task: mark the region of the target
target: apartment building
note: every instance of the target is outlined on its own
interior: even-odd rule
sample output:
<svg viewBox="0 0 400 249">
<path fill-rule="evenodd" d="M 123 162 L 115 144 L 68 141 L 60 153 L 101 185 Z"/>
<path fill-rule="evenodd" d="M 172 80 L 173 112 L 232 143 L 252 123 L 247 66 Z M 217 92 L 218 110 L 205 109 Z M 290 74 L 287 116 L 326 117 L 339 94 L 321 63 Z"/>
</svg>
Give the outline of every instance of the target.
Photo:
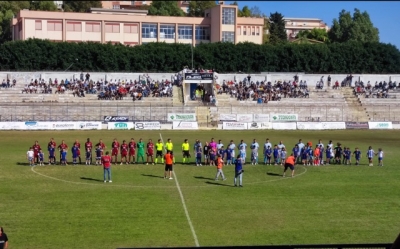
<svg viewBox="0 0 400 249">
<path fill-rule="evenodd" d="M 57 42 L 84 42 L 89 41 L 103 43 L 110 42 L 114 44 L 119 43 L 131 46 L 153 42 L 182 43 L 195 44 L 221 41 L 234 43 L 245 42 L 262 43 L 264 18 L 242 18 L 237 16 L 238 11 L 237 6 L 220 4 L 205 11 L 205 17 L 180 17 L 158 16 L 148 16 L 146 10 L 108 9 L 100 8 L 92 8 L 90 13 L 56 12 L 21 10 L 12 23 L 12 33 L 13 40 L 25 40 L 31 38 L 46 39 Z"/>
<path fill-rule="evenodd" d="M 307 30 L 311 30 L 315 28 L 329 30 L 329 26 L 320 19 L 314 18 L 299 18 L 285 17 L 284 19 L 285 23 L 285 27 L 288 38 L 289 41 L 294 40 L 296 36 L 300 31 Z"/>
</svg>

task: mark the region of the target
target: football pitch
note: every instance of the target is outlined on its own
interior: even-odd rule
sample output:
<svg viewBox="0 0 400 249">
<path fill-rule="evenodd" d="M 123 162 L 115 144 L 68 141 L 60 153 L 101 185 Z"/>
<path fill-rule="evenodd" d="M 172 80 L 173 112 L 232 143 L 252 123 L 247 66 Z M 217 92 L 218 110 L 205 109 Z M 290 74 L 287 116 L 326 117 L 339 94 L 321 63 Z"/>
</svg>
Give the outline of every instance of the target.
<svg viewBox="0 0 400 249">
<path fill-rule="evenodd" d="M 333 131 L 215 131 L 2 131 L 0 143 L 0 197 L 0 223 L 9 237 L 10 248 L 105 248 L 131 247 L 261 245 L 357 243 L 392 243 L 400 231 L 400 176 L 399 159 L 396 155 L 400 152 L 400 131 L 353 130 Z M 233 188 L 234 166 L 226 166 L 222 169 L 228 179 L 224 181 L 214 181 L 217 168 L 208 166 L 196 167 L 191 157 L 191 165 L 182 165 L 181 145 L 184 139 L 189 139 L 192 157 L 195 138 L 203 142 L 221 139 L 225 146 L 233 139 L 237 146 L 242 138 L 249 146 L 255 137 L 262 148 L 266 138 L 276 145 L 281 139 L 290 152 L 300 138 L 305 142 L 310 141 L 315 145 L 319 138 L 326 145 L 330 139 L 352 149 L 359 147 L 362 152 L 361 165 L 296 166 L 295 178 L 282 178 L 283 166 L 264 166 L 260 148 L 260 164 L 253 166 L 248 161 L 244 167 L 243 188 Z M 87 137 L 95 144 L 101 137 L 109 149 L 114 138 L 118 141 L 143 138 L 146 144 L 149 138 L 156 142 L 161 135 L 165 143 L 168 137 L 172 139 L 176 161 L 174 166 L 175 176 L 173 180 L 163 179 L 164 165 L 112 165 L 112 183 L 103 183 L 103 171 L 101 166 L 29 166 L 26 159 L 26 152 L 36 139 L 44 150 L 47 163 L 47 144 L 53 136 L 58 146 L 63 139 L 70 147 L 77 138 L 83 148 Z M 366 151 L 371 144 L 376 153 L 381 146 L 385 154 L 384 167 L 377 167 L 377 156 L 372 167 L 368 166 Z M 67 158 L 71 162 L 71 151 Z"/>
</svg>

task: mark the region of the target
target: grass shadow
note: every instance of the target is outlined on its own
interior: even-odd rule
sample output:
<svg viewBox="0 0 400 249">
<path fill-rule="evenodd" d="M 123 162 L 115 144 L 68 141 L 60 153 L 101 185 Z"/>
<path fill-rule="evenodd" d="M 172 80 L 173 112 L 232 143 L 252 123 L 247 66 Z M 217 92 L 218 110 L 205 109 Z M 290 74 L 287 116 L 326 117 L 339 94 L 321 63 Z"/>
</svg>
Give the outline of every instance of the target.
<svg viewBox="0 0 400 249">
<path fill-rule="evenodd" d="M 267 175 L 274 176 L 281 176 L 283 175 L 275 173 L 267 172 Z"/>
<path fill-rule="evenodd" d="M 26 162 L 26 163 L 17 162 L 17 165 L 22 166 L 30 166 L 30 164 Z"/>
<path fill-rule="evenodd" d="M 214 178 L 209 178 L 201 176 L 194 176 L 194 178 L 204 180 L 214 180 Z"/>
<path fill-rule="evenodd" d="M 165 178 L 162 176 L 153 175 L 147 174 L 142 174 L 142 176 L 144 176 L 156 178 Z"/>
<path fill-rule="evenodd" d="M 231 187 L 235 187 L 232 185 L 230 185 L 217 182 L 206 181 L 205 183 L 207 184 L 219 186 Z"/>
<path fill-rule="evenodd" d="M 79 178 L 83 180 L 94 181 L 99 182 L 103 182 L 103 180 L 99 179 L 89 178 L 85 177 L 81 177 Z"/>
</svg>

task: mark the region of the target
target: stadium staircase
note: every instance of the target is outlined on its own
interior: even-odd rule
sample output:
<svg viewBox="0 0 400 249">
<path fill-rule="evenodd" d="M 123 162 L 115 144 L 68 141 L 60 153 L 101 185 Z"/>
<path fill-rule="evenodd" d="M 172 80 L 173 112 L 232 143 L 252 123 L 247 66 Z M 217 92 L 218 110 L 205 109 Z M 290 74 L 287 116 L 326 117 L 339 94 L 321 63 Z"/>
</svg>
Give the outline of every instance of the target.
<svg viewBox="0 0 400 249">
<path fill-rule="evenodd" d="M 363 122 L 367 122 L 370 120 L 368 111 L 363 106 L 361 102 L 355 94 L 353 88 L 347 87 L 341 88 L 344 98 L 347 103 L 348 107 L 348 111 L 352 116 L 351 121 Z"/>
</svg>

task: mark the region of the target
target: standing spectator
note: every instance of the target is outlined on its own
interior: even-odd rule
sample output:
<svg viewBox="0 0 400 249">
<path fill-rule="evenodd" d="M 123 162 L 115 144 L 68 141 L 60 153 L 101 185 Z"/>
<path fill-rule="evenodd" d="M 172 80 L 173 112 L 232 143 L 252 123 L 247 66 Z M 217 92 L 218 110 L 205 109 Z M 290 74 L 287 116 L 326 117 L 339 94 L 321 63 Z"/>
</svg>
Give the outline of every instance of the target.
<svg viewBox="0 0 400 249">
<path fill-rule="evenodd" d="M 283 174 L 283 177 L 285 177 L 285 173 L 288 168 L 290 168 L 292 172 L 291 173 L 291 177 L 295 176 L 294 175 L 294 170 L 295 158 L 292 153 L 285 161 L 285 165 L 283 166 L 285 166 Z"/>
<path fill-rule="evenodd" d="M 331 85 L 331 77 L 329 74 L 327 80 L 328 87 L 332 86 Z"/>
<path fill-rule="evenodd" d="M 171 151 L 167 151 L 166 155 L 164 156 L 165 162 L 165 168 L 164 179 L 167 179 L 167 176 L 169 172 L 169 179 L 172 180 L 173 162 L 173 155 Z"/>
<path fill-rule="evenodd" d="M 5 235 L 3 227 L 0 227 L 0 249 L 7 249 L 8 247 L 8 238 L 6 234 Z"/>
<path fill-rule="evenodd" d="M 217 182 L 220 175 L 221 175 L 222 178 L 225 182 L 226 178 L 227 177 L 225 177 L 222 169 L 224 162 L 221 156 L 222 155 L 218 155 L 217 162 L 217 173 L 215 179 Z"/>
<path fill-rule="evenodd" d="M 243 167 L 242 160 L 240 156 L 241 155 L 238 155 L 236 160 L 235 161 L 235 173 L 234 182 L 234 186 L 237 187 L 237 180 L 239 177 L 239 187 L 243 187 L 243 181 L 242 183 L 243 177 L 243 171 L 244 173 Z"/>
<path fill-rule="evenodd" d="M 111 177 L 111 157 L 109 156 L 109 152 L 107 151 L 101 158 L 101 162 L 103 166 L 104 172 L 104 183 L 106 183 L 106 175 L 108 175 L 108 182 L 110 183 L 112 182 Z"/>
</svg>

